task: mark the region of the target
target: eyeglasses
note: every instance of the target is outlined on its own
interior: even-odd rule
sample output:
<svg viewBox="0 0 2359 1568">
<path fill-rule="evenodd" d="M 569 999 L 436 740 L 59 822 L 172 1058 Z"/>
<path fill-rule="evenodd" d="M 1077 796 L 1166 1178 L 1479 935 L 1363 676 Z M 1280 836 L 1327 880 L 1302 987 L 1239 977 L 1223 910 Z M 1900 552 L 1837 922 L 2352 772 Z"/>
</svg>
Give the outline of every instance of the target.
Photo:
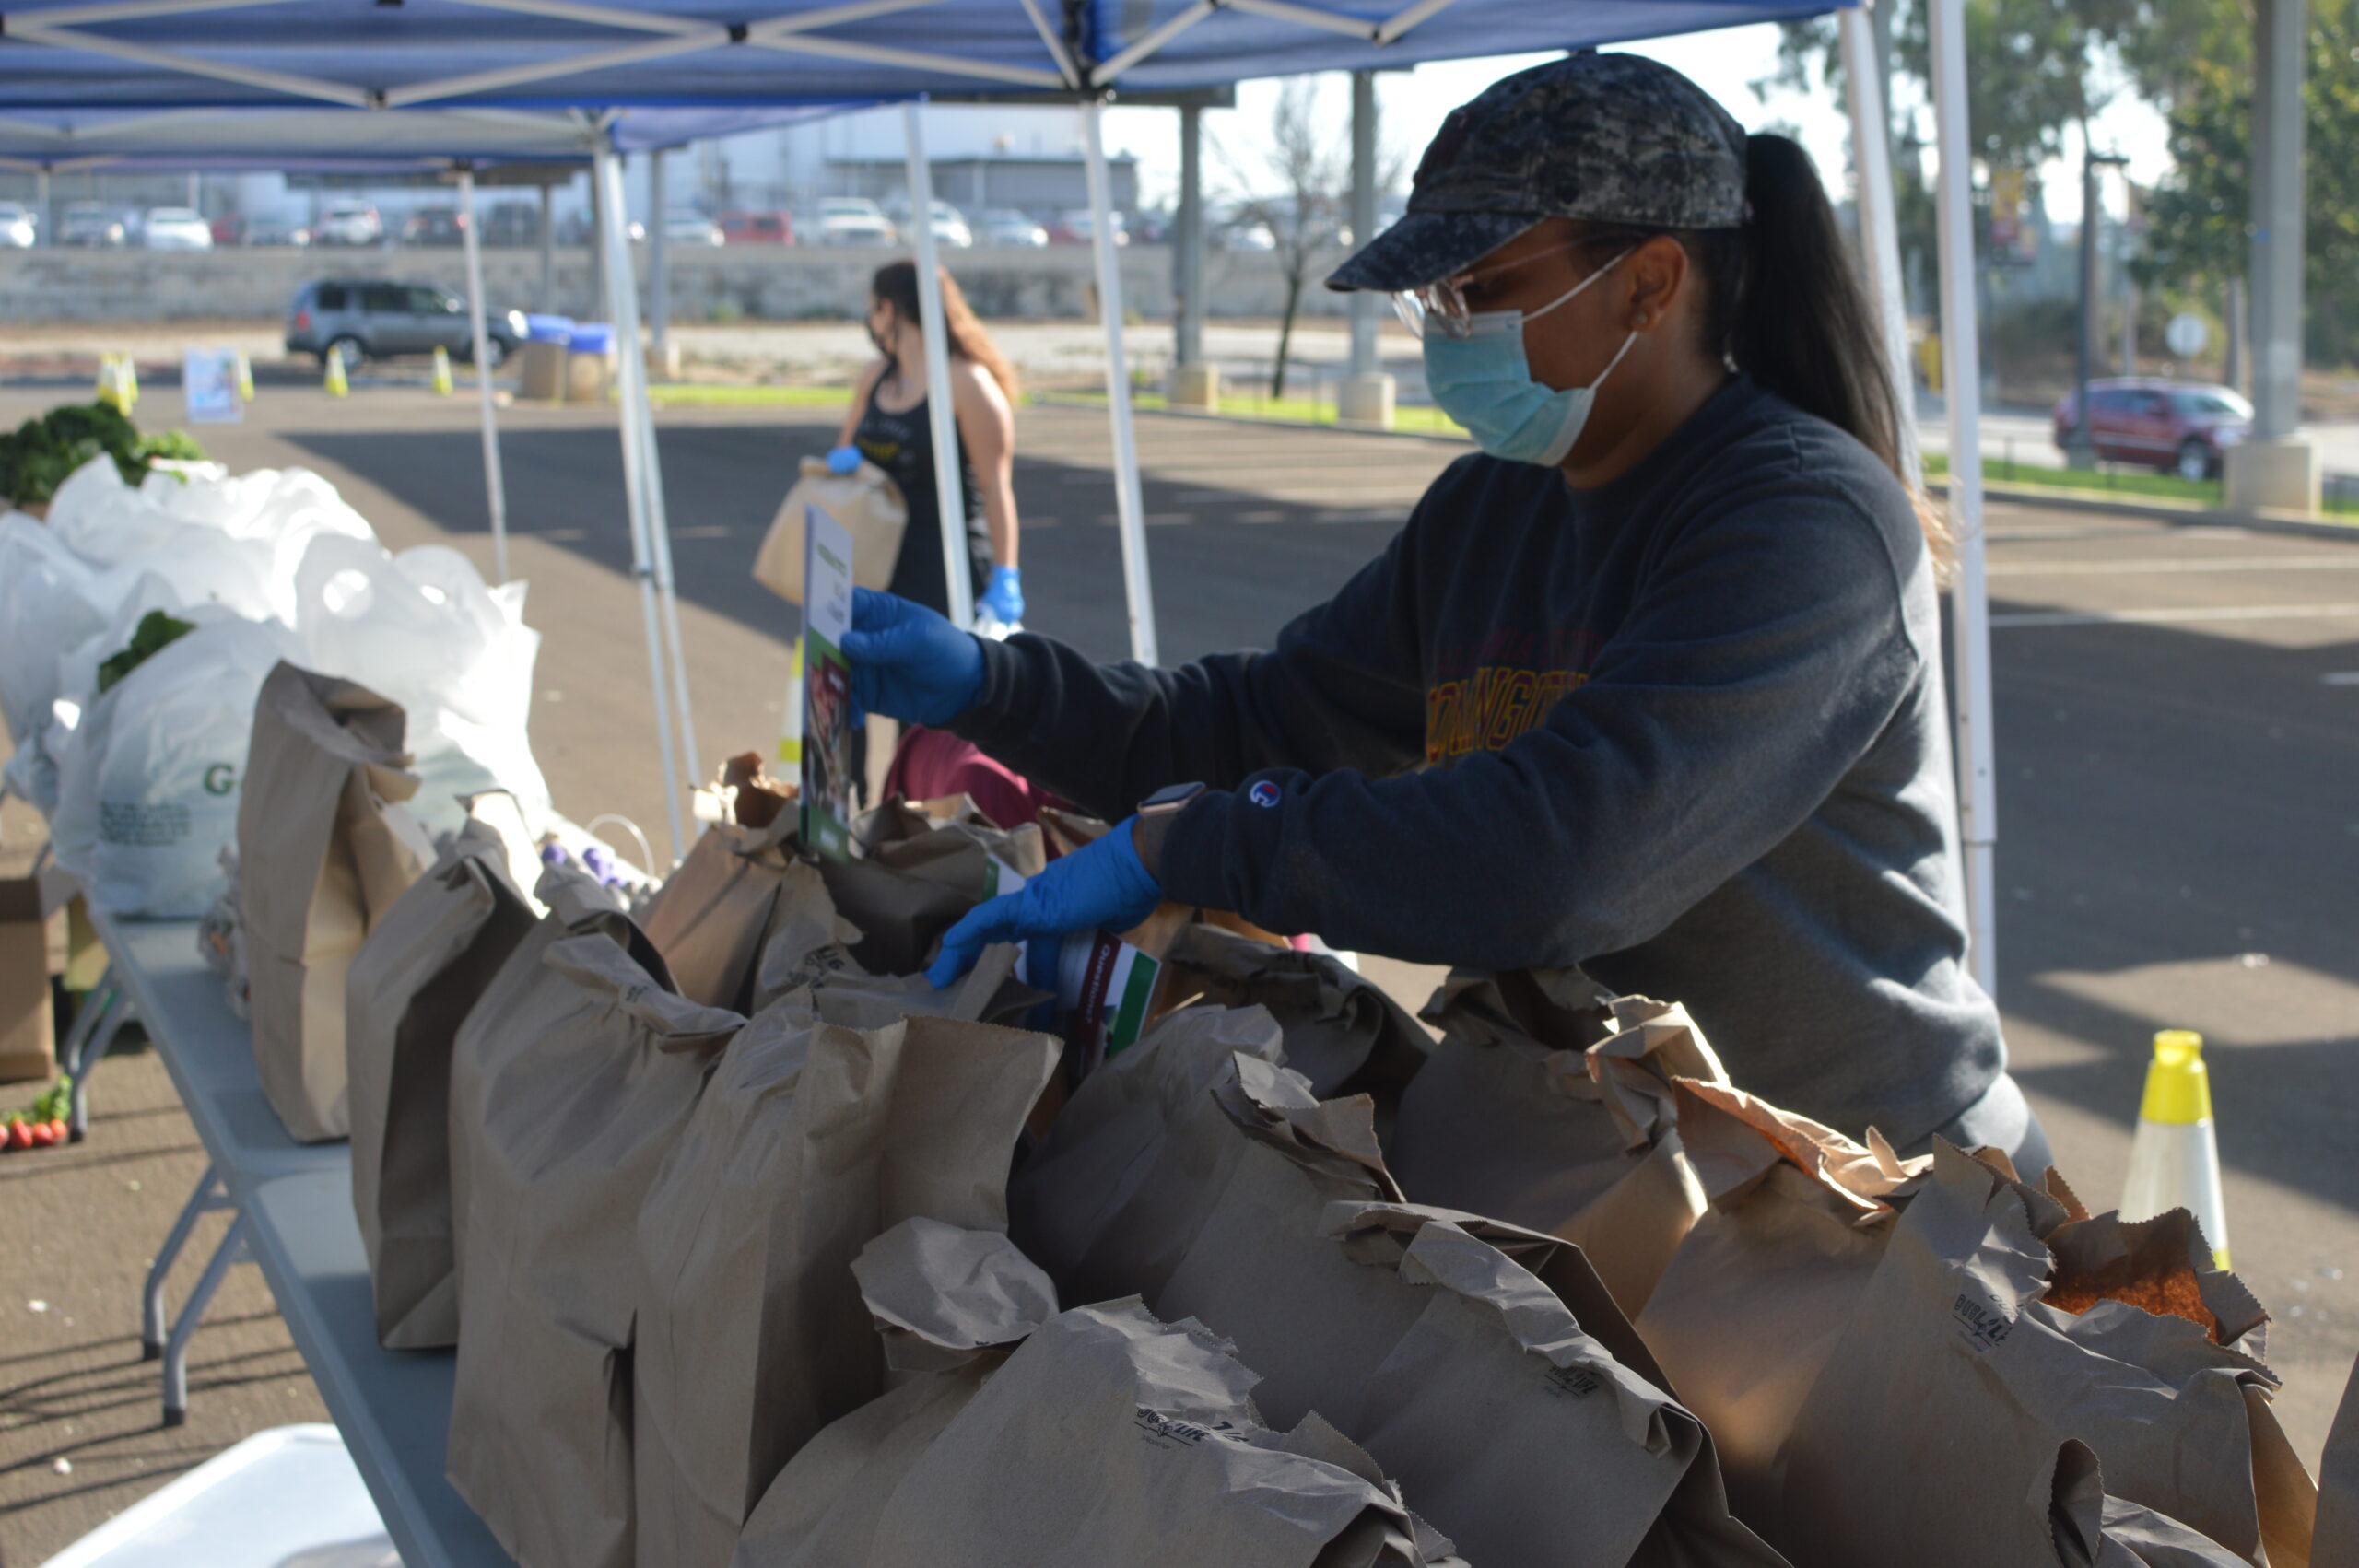
<svg viewBox="0 0 2359 1568">
<path fill-rule="evenodd" d="M 1572 240 L 1491 267 L 1469 271 L 1415 289 L 1394 292 L 1391 297 L 1397 315 L 1414 336 L 1438 335 L 1461 340 L 1472 335 L 1473 312 L 1464 298 L 1464 290 L 1540 259 L 1599 243 L 1611 237 L 1592 235 Z"/>
</svg>

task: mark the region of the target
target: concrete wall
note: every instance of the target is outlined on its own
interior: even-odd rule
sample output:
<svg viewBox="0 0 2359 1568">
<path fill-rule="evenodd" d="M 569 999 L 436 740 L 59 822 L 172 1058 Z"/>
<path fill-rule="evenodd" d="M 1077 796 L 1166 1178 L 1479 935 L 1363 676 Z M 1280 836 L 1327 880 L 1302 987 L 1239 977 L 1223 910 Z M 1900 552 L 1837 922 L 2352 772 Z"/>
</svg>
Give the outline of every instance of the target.
<svg viewBox="0 0 2359 1568">
<path fill-rule="evenodd" d="M 225 249 L 207 252 L 152 252 L 136 250 L 0 251 L 0 322 L 218 321 L 281 318 L 299 284 L 312 278 L 373 276 L 463 287 L 464 265 L 457 250 L 299 251 Z M 862 249 L 674 246 L 670 251 L 672 311 L 677 321 L 841 319 L 859 315 L 872 271 L 898 252 Z M 988 318 L 1079 319 L 1095 314 L 1093 252 L 1084 246 L 1034 251 L 972 250 L 950 252 L 945 260 L 980 314 Z M 552 301 L 538 300 L 540 263 L 537 250 L 487 250 L 487 291 L 495 309 L 550 306 L 562 314 L 592 315 L 592 272 L 584 248 L 557 252 Z M 1214 317 L 1273 317 L 1282 309 L 1285 283 L 1273 255 L 1216 252 L 1206 258 L 1208 305 Z M 1166 319 L 1172 311 L 1170 253 L 1165 247 L 1133 245 L 1123 251 L 1125 308 L 1141 318 Z M 1302 305 L 1309 313 L 1341 314 L 1344 299 L 1311 283 Z"/>
</svg>

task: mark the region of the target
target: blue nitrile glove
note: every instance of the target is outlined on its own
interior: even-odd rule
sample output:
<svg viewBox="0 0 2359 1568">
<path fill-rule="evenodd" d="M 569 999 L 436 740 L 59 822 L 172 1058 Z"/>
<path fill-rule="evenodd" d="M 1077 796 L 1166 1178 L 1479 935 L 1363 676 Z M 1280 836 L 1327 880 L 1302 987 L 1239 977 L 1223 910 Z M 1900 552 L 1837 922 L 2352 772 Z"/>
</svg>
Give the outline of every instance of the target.
<svg viewBox="0 0 2359 1568">
<path fill-rule="evenodd" d="M 844 445 L 831 449 L 827 455 L 826 462 L 829 474 L 846 477 L 855 473 L 863 461 L 863 453 L 856 445 Z"/>
<path fill-rule="evenodd" d="M 981 598 L 980 607 L 998 621 L 1013 626 L 1023 622 L 1025 607 L 1019 568 L 996 565 L 992 569 L 988 585 Z"/>
<path fill-rule="evenodd" d="M 931 986 L 946 989 L 966 974 L 987 944 L 1092 930 L 1125 930 L 1143 922 L 1162 900 L 1162 887 L 1144 867 L 1133 844 L 1134 817 L 1079 849 L 1054 861 L 1016 893 L 989 900 L 971 911 L 945 933 L 940 953 L 926 973 Z"/>
<path fill-rule="evenodd" d="M 851 628 L 844 637 L 843 650 L 851 662 L 853 696 L 859 710 L 930 727 L 944 726 L 972 706 L 981 691 L 984 661 L 979 639 L 933 610 L 886 592 L 854 587 Z"/>
</svg>

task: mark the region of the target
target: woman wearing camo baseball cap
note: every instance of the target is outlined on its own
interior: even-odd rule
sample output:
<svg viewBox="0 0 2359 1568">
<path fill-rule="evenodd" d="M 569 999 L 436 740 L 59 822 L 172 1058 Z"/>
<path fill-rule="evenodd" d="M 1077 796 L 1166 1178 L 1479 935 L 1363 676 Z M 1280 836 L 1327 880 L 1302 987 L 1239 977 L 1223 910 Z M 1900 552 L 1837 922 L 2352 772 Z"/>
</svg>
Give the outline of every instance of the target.
<svg viewBox="0 0 2359 1568">
<path fill-rule="evenodd" d="M 1685 1001 L 1742 1087 L 1860 1138 L 1872 1124 L 1904 1153 L 1949 1140 L 2007 1149 L 2026 1170 L 2047 1164 L 2046 1137 L 2006 1068 L 1997 1010 L 1967 972 L 1935 583 L 1942 540 L 1900 475 L 1900 412 L 1876 326 L 1814 168 L 1790 139 L 1753 135 L 1678 72 L 1637 55 L 1583 53 L 1509 76 L 1452 113 L 1422 159 L 1404 218 L 1346 262 L 1329 286 L 1391 292 L 1421 340 L 1429 393 L 1481 446 L 1442 473 L 1390 546 L 1333 597 L 1279 631 L 1274 651 L 1208 658 L 1172 671 L 1095 665 L 1046 638 L 984 643 L 886 595 L 863 595 L 847 645 L 863 701 L 893 716 L 953 729 L 1050 789 L 1129 824 L 949 932 L 935 979 L 957 973 L 985 941 L 1135 922 L 1162 895 L 1368 952 L 1480 970 L 1579 965 L 1609 988 Z"/>
</svg>

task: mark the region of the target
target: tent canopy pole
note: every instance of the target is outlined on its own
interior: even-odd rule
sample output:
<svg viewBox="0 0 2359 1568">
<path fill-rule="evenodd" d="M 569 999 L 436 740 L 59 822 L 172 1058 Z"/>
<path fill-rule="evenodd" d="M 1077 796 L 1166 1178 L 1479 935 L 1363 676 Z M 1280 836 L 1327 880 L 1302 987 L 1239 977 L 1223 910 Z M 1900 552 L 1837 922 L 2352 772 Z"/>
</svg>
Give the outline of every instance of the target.
<svg viewBox="0 0 2359 1568">
<path fill-rule="evenodd" d="M 507 512 L 493 390 L 484 282 L 472 167 L 461 166 L 458 184 L 470 313 L 472 351 L 478 395 L 487 505 L 493 545 L 495 583 L 505 583 L 511 579 L 507 537 Z"/>
<path fill-rule="evenodd" d="M 1100 307 L 1108 355 L 1108 396 L 1114 459 L 1117 506 L 1133 659 L 1150 667 L 1159 662 L 1127 362 L 1123 344 L 1123 305 L 1108 166 L 1103 146 L 1100 103 L 1086 99 L 1080 106 Z"/>
<path fill-rule="evenodd" d="M 636 302 L 630 297 L 628 254 L 623 228 L 620 172 L 616 155 L 602 146 L 594 155 L 593 190 L 603 197 L 594 205 L 599 226 L 594 240 L 604 260 L 603 275 L 618 286 L 612 289 L 614 325 L 618 336 L 628 326 L 630 349 L 616 356 L 624 380 L 620 430 L 626 476 L 625 497 L 631 528 L 632 574 L 639 585 L 666 810 L 665 825 L 674 865 L 683 859 L 687 848 L 678 786 L 682 773 L 676 759 L 646 501 L 642 452 L 632 414 L 643 377 L 643 366 L 637 364 Z"/>
<path fill-rule="evenodd" d="M 922 124 L 922 102 L 911 101 L 903 105 L 907 174 L 911 222 L 915 228 L 915 267 L 924 357 L 929 423 L 932 439 L 949 619 L 962 630 L 974 625 L 973 589 L 967 541 L 966 511 L 953 393 L 949 378 L 948 342 L 932 217 L 933 193 Z"/>
<path fill-rule="evenodd" d="M 1937 208 L 1944 391 L 1949 450 L 1949 518 L 1956 551 L 1953 624 L 1958 773 L 1971 971 L 1987 993 L 1997 997 L 1994 891 L 1996 821 L 1992 680 L 1978 425 L 1979 367 L 1976 319 L 1964 0 L 1933 0 L 1931 12 L 1934 96 L 1940 163 Z"/>
<path fill-rule="evenodd" d="M 1872 21 L 1865 9 L 1856 6 L 1839 13 L 1838 28 L 1850 118 L 1861 244 L 1872 296 L 1877 303 L 1895 404 L 1905 476 L 1912 486 L 1922 486 L 1922 465 L 1916 428 L 1913 370 L 1908 351 L 1908 330 L 1896 227 L 1896 193 L 1890 150 L 1890 122 L 1884 96 L 1884 63 L 1876 45 Z"/>
</svg>

